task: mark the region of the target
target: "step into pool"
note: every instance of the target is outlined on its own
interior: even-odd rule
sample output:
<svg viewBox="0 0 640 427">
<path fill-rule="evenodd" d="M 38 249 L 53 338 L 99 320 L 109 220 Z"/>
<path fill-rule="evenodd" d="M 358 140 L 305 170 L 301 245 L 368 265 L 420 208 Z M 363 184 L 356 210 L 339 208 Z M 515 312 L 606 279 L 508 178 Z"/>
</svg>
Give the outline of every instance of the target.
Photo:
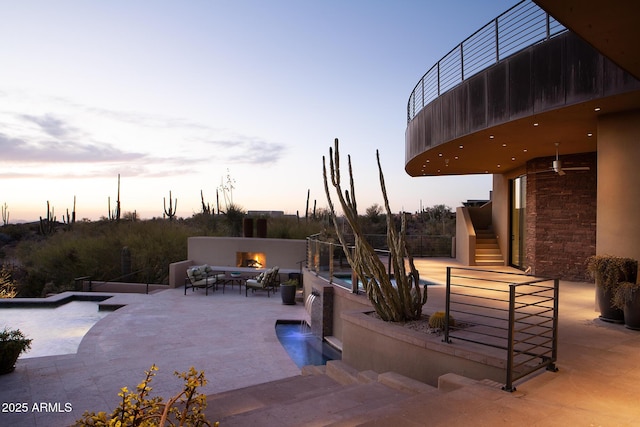
<svg viewBox="0 0 640 427">
<path fill-rule="evenodd" d="M 300 368 L 307 365 L 325 365 L 328 360 L 341 360 L 341 352 L 319 338 L 313 335 L 308 324 L 304 321 L 296 321 L 278 320 L 276 323 L 276 334 L 280 342 L 291 358 L 296 364 Z"/>
</svg>

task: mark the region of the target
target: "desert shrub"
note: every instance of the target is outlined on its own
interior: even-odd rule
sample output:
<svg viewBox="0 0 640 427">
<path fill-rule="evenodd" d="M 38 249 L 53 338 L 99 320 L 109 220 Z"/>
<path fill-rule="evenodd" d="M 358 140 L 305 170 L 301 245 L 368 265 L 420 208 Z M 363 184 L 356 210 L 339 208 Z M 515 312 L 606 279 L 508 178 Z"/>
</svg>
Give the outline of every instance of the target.
<svg viewBox="0 0 640 427">
<path fill-rule="evenodd" d="M 267 237 L 270 238 L 293 239 L 305 239 L 309 236 L 321 232 L 323 228 L 329 227 L 332 225 L 325 221 L 317 220 L 306 220 L 302 218 L 300 219 L 293 217 L 279 217 L 275 218 L 268 218 L 267 227 Z"/>
<path fill-rule="evenodd" d="M 12 298 L 16 296 L 16 289 L 11 277 L 11 271 L 3 265 L 0 268 L 0 298 Z"/>
<path fill-rule="evenodd" d="M 124 386 L 118 395 L 121 399 L 120 403 L 109 416 L 106 412 L 85 412 L 81 419 L 77 420 L 75 426 L 94 426 L 98 427 L 117 426 L 121 427 L 178 425 L 183 426 L 216 426 L 220 423 L 212 423 L 207 420 L 203 412 L 206 407 L 206 395 L 197 392 L 197 388 L 206 385 L 206 379 L 203 371 L 198 372 L 192 366 L 188 372 L 173 373 L 184 381 L 184 389 L 164 403 L 162 397 L 150 397 L 149 394 L 152 389 L 150 385 L 157 370 L 156 365 L 152 365 L 149 371 L 145 371 L 146 377 L 136 388 L 136 392 L 131 392 Z"/>
<path fill-rule="evenodd" d="M 168 284 L 168 264 L 187 258 L 187 237 L 201 235 L 200 230 L 178 221 L 150 220 L 131 222 L 115 222 L 101 221 L 93 223 L 78 223 L 69 231 L 59 231 L 48 237 L 20 242 L 18 249 L 19 257 L 28 274 L 19 287 L 19 295 L 24 296 L 40 296 L 45 283 L 52 283 L 49 287 L 49 291 L 70 289 L 74 286 L 74 278 L 82 276 L 90 276 L 95 280 L 113 280 L 122 275 L 121 266 L 121 251 L 124 246 L 129 247 L 132 255 L 132 271 L 144 270 L 139 276 L 126 279 Z"/>
</svg>

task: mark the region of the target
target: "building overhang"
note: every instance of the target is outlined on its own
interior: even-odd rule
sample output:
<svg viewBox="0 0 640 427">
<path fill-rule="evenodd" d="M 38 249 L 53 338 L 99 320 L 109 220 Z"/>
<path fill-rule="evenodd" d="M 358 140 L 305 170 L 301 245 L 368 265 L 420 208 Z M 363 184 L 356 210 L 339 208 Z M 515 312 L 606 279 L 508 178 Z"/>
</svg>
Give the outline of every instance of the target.
<svg viewBox="0 0 640 427">
<path fill-rule="evenodd" d="M 530 159 L 555 155 L 558 142 L 560 155 L 597 151 L 598 117 L 640 108 L 640 82 L 600 54 L 574 34 L 569 32 L 529 48 L 471 77 L 426 105 L 408 124 L 405 138 L 406 146 L 405 171 L 411 176 L 459 175 L 472 174 L 500 174 L 523 168 Z"/>
<path fill-rule="evenodd" d="M 488 128 L 444 142 L 410 159 L 405 166 L 405 171 L 411 176 L 466 175 L 471 174 L 501 174 L 524 167 L 528 161 L 536 158 L 554 156 L 556 152 L 556 143 L 560 143 L 559 148 L 560 156 L 565 155 L 597 151 L 597 124 L 599 116 L 640 108 L 640 90 L 630 94 L 618 95 L 529 116 Z"/>
</svg>

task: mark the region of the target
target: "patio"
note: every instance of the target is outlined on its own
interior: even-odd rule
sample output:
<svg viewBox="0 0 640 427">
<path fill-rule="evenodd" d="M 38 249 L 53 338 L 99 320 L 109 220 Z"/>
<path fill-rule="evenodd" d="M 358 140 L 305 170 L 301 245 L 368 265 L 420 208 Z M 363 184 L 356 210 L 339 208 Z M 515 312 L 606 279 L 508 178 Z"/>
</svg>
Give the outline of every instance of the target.
<svg viewBox="0 0 640 427">
<path fill-rule="evenodd" d="M 0 413 L 0 424 L 16 426 L 70 425 L 86 410 L 112 410 L 118 402 L 117 393 L 123 385 L 133 389 L 153 362 L 160 369 L 154 381 L 154 393 L 167 397 L 177 391 L 180 383 L 173 375 L 173 371 L 183 371 L 192 366 L 205 371 L 209 383 L 202 391 L 211 394 L 298 376 L 300 371 L 278 342 L 274 328 L 276 319 L 302 319 L 307 317 L 302 304 L 291 306 L 282 305 L 279 296 L 268 298 L 265 292 L 246 296 L 233 292 L 216 292 L 207 296 L 200 290 L 183 295 L 183 288 L 176 288 L 149 295 L 120 295 L 114 298 L 128 305 L 106 317 L 87 333 L 77 354 L 19 360 L 15 373 L 0 377 L 0 395 L 2 402 L 50 402 L 71 403 L 73 410 L 67 413 Z M 428 421 L 430 425 L 511 425 L 515 422 L 528 425 L 634 425 L 640 416 L 640 360 L 640 333 L 599 321 L 594 310 L 593 284 L 560 282 L 560 305 L 558 373 L 542 372 L 517 383 L 517 391 L 512 393 L 473 389 L 430 404 L 428 395 L 419 403 L 398 407 L 383 417 L 378 425 L 419 425 Z M 457 265 L 453 259 L 419 259 L 416 263 L 423 279 L 443 284 L 446 265 Z M 426 313 L 440 308 L 443 304 L 444 286 L 430 286 Z"/>
</svg>

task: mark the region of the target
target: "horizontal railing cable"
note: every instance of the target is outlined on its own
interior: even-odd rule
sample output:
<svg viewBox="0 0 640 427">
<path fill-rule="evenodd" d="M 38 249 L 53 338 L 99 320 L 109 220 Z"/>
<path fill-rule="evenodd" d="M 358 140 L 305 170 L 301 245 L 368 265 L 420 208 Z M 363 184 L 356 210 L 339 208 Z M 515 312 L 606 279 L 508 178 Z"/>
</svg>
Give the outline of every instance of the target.
<svg viewBox="0 0 640 427">
<path fill-rule="evenodd" d="M 444 93 L 460 84 L 465 80 L 516 53 L 528 47 L 549 39 L 568 30 L 565 27 L 530 0 L 523 0 L 482 27 L 445 55 L 425 73 L 415 86 L 409 97 L 407 104 L 407 121 L 410 122 L 425 106 Z"/>
</svg>

